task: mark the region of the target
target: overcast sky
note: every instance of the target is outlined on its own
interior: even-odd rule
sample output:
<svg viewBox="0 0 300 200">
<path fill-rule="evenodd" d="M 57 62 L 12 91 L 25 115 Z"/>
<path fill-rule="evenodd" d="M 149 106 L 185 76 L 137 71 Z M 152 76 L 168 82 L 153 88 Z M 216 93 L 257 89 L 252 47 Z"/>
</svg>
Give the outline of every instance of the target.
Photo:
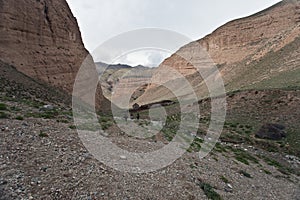
<svg viewBox="0 0 300 200">
<path fill-rule="evenodd" d="M 77 18 L 85 46 L 92 53 L 100 45 L 107 40 L 121 33 L 141 28 L 152 27 L 171 30 L 185 35 L 193 40 L 200 39 L 228 21 L 250 15 L 262 10 L 280 1 L 278 0 L 187 0 L 116 0 L 67 0 L 75 17 Z M 143 64 L 141 65 L 155 66 L 170 54 L 165 53 L 143 52 L 145 53 L 138 52 L 127 56 L 118 62 L 124 62 L 127 64 L 134 65 Z"/>
</svg>

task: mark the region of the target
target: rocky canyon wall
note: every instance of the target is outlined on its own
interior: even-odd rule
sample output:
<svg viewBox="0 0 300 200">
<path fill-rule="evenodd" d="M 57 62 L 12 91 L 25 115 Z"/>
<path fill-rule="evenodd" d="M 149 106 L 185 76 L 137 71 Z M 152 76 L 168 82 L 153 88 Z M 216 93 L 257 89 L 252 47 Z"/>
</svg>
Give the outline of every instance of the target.
<svg viewBox="0 0 300 200">
<path fill-rule="evenodd" d="M 84 47 L 77 22 L 65 0 L 14 0 L 10 1 L 4 0 L 0 0 L 0 59 L 5 62 L 14 66 L 21 72 L 29 76 L 43 81 L 71 93 L 74 80 L 77 72 L 81 64 L 88 54 L 87 50 Z M 93 62 L 92 57 L 89 62 Z"/>
<path fill-rule="evenodd" d="M 87 65 L 94 66 L 94 61 L 84 46 L 79 28 L 77 22 L 65 0 L 0 0 L 0 59 L 4 62 L 13 66 L 19 71 L 26 75 L 61 89 L 70 94 L 72 93 L 75 79 L 78 71 L 84 59 Z M 89 80 L 98 80 L 95 66 L 94 72 L 80 78 L 80 81 Z M 100 86 L 96 96 L 98 103 L 105 101 Z"/>
</svg>

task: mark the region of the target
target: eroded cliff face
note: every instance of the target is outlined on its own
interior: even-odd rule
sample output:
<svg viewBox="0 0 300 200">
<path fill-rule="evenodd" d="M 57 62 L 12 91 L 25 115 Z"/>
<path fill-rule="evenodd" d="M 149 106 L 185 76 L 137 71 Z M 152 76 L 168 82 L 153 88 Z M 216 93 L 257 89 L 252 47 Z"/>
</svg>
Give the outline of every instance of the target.
<svg viewBox="0 0 300 200">
<path fill-rule="evenodd" d="M 252 57 L 251 60 L 258 59 L 264 56 L 268 51 L 276 51 L 292 41 L 299 35 L 300 11 L 300 6 L 299 1 L 288 0 L 279 3 L 268 9 L 246 18 L 240 20 L 236 20 L 229 23 L 218 29 L 210 35 L 199 41 L 200 44 L 204 46 L 216 63 L 223 64 L 230 64 L 241 61 L 241 60 Z"/>
<path fill-rule="evenodd" d="M 122 108 L 132 107 L 127 104 L 131 103 L 144 93 L 147 86 L 150 82 L 155 69 L 142 66 L 130 67 L 132 66 L 119 64 L 117 65 L 110 65 L 103 63 L 96 63 L 100 76 L 99 80 L 102 87 L 103 95 L 118 106 Z"/>
<path fill-rule="evenodd" d="M 19 71 L 30 77 L 41 81 L 66 91 L 68 94 L 72 94 L 74 82 L 81 65 L 85 60 L 85 65 L 89 66 L 78 80 L 79 84 L 83 87 L 77 93 L 86 103 L 93 104 L 94 97 L 87 100 L 85 96 L 89 90 L 95 90 L 87 87 L 93 84 L 92 81 L 97 81 L 98 78 L 93 59 L 85 48 L 83 44 L 80 31 L 77 22 L 65 0 L 23 0 L 13 1 L 0 0 L 0 59 L 5 63 L 10 64 L 15 67 Z M 109 110 L 109 102 L 103 97 L 101 88 L 98 84 L 95 100 L 97 109 L 102 110 Z"/>
<path fill-rule="evenodd" d="M 22 0 L 14 1 L 0 0 L 0 59 L 5 62 L 14 66 L 21 72 L 31 77 L 39 79 L 45 82 L 58 87 L 70 93 L 71 93 L 74 80 L 77 72 L 81 64 L 88 54 L 87 50 L 84 47 L 77 22 L 65 0 Z M 90 63 L 94 62 L 90 56 Z"/>
<path fill-rule="evenodd" d="M 284 48 L 295 41 L 300 35 L 300 1 L 296 0 L 285 0 L 269 8 L 251 16 L 229 22 L 216 30 L 211 34 L 199 40 L 186 45 L 177 52 L 163 62 L 156 71 L 153 77 L 153 82 L 165 83 L 175 78 L 179 78 L 170 73 L 170 69 L 175 70 L 181 74 L 180 78 L 184 77 L 193 82 L 193 86 L 198 88 L 195 92 L 199 93 L 204 90 L 203 83 L 199 73 L 197 77 L 190 80 L 189 76 L 192 76 L 200 68 L 208 68 L 214 65 L 218 67 L 226 86 L 227 90 L 237 89 L 241 89 L 237 86 L 242 86 L 242 83 L 249 84 L 256 83 L 269 78 L 271 74 L 280 73 L 293 70 L 297 68 L 297 54 L 299 58 L 299 52 L 297 48 L 289 53 L 286 58 L 287 62 L 277 63 L 270 61 L 267 66 L 266 62 L 263 64 L 264 68 L 260 69 L 261 61 L 270 56 L 271 52 L 280 52 Z M 163 96 L 163 90 L 152 83 L 148 88 L 143 96 L 137 102 L 145 102 L 149 103 L 150 99 Z M 248 77 L 250 73 L 257 76 Z M 231 86 L 234 80 L 237 85 Z M 164 75 L 169 73 L 169 77 Z"/>
<path fill-rule="evenodd" d="M 162 65 L 170 66 L 185 75 L 194 73 L 193 67 L 190 62 L 197 63 L 197 59 L 199 58 L 199 51 L 195 51 L 195 46 L 200 44 L 207 52 L 211 58 L 216 64 L 222 65 L 230 65 L 248 59 L 248 63 L 259 59 L 271 51 L 277 51 L 300 35 L 300 1 L 288 0 L 279 3 L 265 10 L 251 16 L 229 22 L 216 30 L 211 34 L 197 41 L 198 44 L 194 42 L 183 47 L 176 54 L 189 54 L 189 60 L 183 60 L 174 55 L 163 62 Z"/>
</svg>

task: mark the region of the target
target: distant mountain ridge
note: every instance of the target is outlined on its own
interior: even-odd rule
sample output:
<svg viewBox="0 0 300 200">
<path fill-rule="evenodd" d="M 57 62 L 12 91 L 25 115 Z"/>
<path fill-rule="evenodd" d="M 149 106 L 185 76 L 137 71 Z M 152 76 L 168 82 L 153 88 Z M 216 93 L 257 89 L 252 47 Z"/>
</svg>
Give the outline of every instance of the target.
<svg viewBox="0 0 300 200">
<path fill-rule="evenodd" d="M 97 62 L 95 63 L 96 65 L 97 71 L 101 74 L 105 70 L 111 69 L 114 70 L 124 69 L 125 67 L 125 69 L 132 68 L 131 66 L 123 64 L 115 64 L 117 65 L 108 64 L 101 62 Z"/>
<path fill-rule="evenodd" d="M 129 69 L 138 68 L 143 69 L 147 69 L 150 68 L 142 65 L 132 66 L 125 64 L 120 64 L 122 63 L 116 64 L 109 64 L 102 62 L 95 62 L 96 67 L 97 71 L 101 74 L 105 71 L 103 70 L 114 70 Z"/>
<path fill-rule="evenodd" d="M 155 68 L 151 68 L 140 65 L 134 67 L 124 64 L 108 64 L 101 62 L 96 62 L 96 67 L 100 77 L 100 81 L 104 96 L 111 100 L 113 94 L 115 98 L 121 99 L 125 95 L 132 94 L 131 101 L 133 101 L 144 93 L 145 89 L 149 84 L 154 72 Z M 118 106 L 122 107 L 128 107 L 124 101 L 122 104 Z"/>
</svg>

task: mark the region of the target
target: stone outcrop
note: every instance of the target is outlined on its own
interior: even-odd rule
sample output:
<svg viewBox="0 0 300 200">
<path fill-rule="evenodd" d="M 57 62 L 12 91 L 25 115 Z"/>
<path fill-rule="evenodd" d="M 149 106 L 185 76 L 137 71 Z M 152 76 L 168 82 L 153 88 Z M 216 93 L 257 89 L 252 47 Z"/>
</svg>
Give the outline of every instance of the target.
<svg viewBox="0 0 300 200">
<path fill-rule="evenodd" d="M 93 59 L 85 48 L 83 44 L 80 31 L 77 22 L 65 0 L 26 0 L 10 1 L 0 0 L 0 59 L 5 63 L 12 65 L 19 71 L 30 77 L 61 89 L 70 94 L 72 93 L 75 79 L 80 67 L 84 60 L 87 65 L 90 66 L 89 73 L 84 77 L 80 77 L 79 81 L 90 80 L 98 80 L 96 70 Z M 96 98 L 98 109 L 100 104 L 104 102 L 109 103 L 104 98 L 100 87 L 98 87 Z"/>
<path fill-rule="evenodd" d="M 197 63 L 200 56 L 198 49 L 194 47 L 200 44 L 216 64 L 221 65 L 230 65 L 248 59 L 249 63 L 264 56 L 271 51 L 276 51 L 280 49 L 300 35 L 300 5 L 299 1 L 290 0 L 286 0 L 258 13 L 248 17 L 232 21 L 222 26 L 209 35 L 195 42 L 193 42 L 181 48 L 177 53 L 163 62 L 161 66 L 170 66 L 186 76 L 195 72 L 195 70 L 191 63 Z M 186 58 L 190 60 L 180 59 L 177 55 L 187 54 Z"/>
<path fill-rule="evenodd" d="M 26 0 L 10 1 L 0 0 L 0 59 L 4 62 L 13 65 L 21 72 L 29 76 L 43 81 L 71 93 L 74 80 L 77 72 L 81 64 L 88 54 L 87 50 L 84 47 L 77 22 L 65 0 Z"/>
<path fill-rule="evenodd" d="M 102 81 L 102 87 L 105 92 L 107 98 L 109 99 L 118 106 L 122 108 L 127 108 L 136 99 L 143 94 L 150 81 L 153 74 L 153 69 L 145 67 L 140 67 L 136 68 L 126 69 L 114 71 L 108 71 L 113 72 L 107 79 L 111 84 L 111 89 L 112 90 L 108 91 L 105 86 L 105 82 Z"/>
<path fill-rule="evenodd" d="M 100 82 L 102 87 L 103 95 L 114 103 L 123 108 L 128 108 L 128 103 L 132 102 L 144 93 L 144 92 L 151 80 L 154 70 L 155 69 L 147 67 L 141 66 L 131 67 L 131 66 L 119 64 L 115 65 L 110 65 L 103 63 L 96 63 L 97 69 L 100 76 Z"/>
<path fill-rule="evenodd" d="M 277 124 L 266 124 L 261 127 L 261 129 L 254 135 L 257 137 L 262 139 L 279 140 L 280 140 L 286 137 L 285 127 L 283 125 Z"/>
<path fill-rule="evenodd" d="M 245 86 L 252 85 L 279 75 L 281 73 L 292 71 L 299 68 L 297 64 L 299 61 L 299 46 L 297 47 L 300 35 L 300 1 L 290 0 L 286 0 L 256 14 L 229 22 L 214 31 L 214 32 L 199 40 L 186 45 L 177 52 L 163 62 L 158 68 L 154 74 L 152 82 L 163 84 L 180 76 L 173 76 L 169 69 L 175 70 L 181 74 L 181 78 L 187 78 L 195 88 L 195 93 L 203 95 L 207 95 L 206 89 L 200 74 L 194 75 L 198 68 L 210 68 L 213 64 L 217 66 L 224 81 L 227 91 L 240 89 Z M 162 100 L 166 98 L 157 98 L 169 93 L 167 91 L 157 86 L 157 84 L 152 84 L 147 89 L 144 95 L 137 101 L 140 103 L 150 103 L 151 99 Z M 293 43 L 292 45 L 282 53 L 284 48 Z"/>
</svg>

